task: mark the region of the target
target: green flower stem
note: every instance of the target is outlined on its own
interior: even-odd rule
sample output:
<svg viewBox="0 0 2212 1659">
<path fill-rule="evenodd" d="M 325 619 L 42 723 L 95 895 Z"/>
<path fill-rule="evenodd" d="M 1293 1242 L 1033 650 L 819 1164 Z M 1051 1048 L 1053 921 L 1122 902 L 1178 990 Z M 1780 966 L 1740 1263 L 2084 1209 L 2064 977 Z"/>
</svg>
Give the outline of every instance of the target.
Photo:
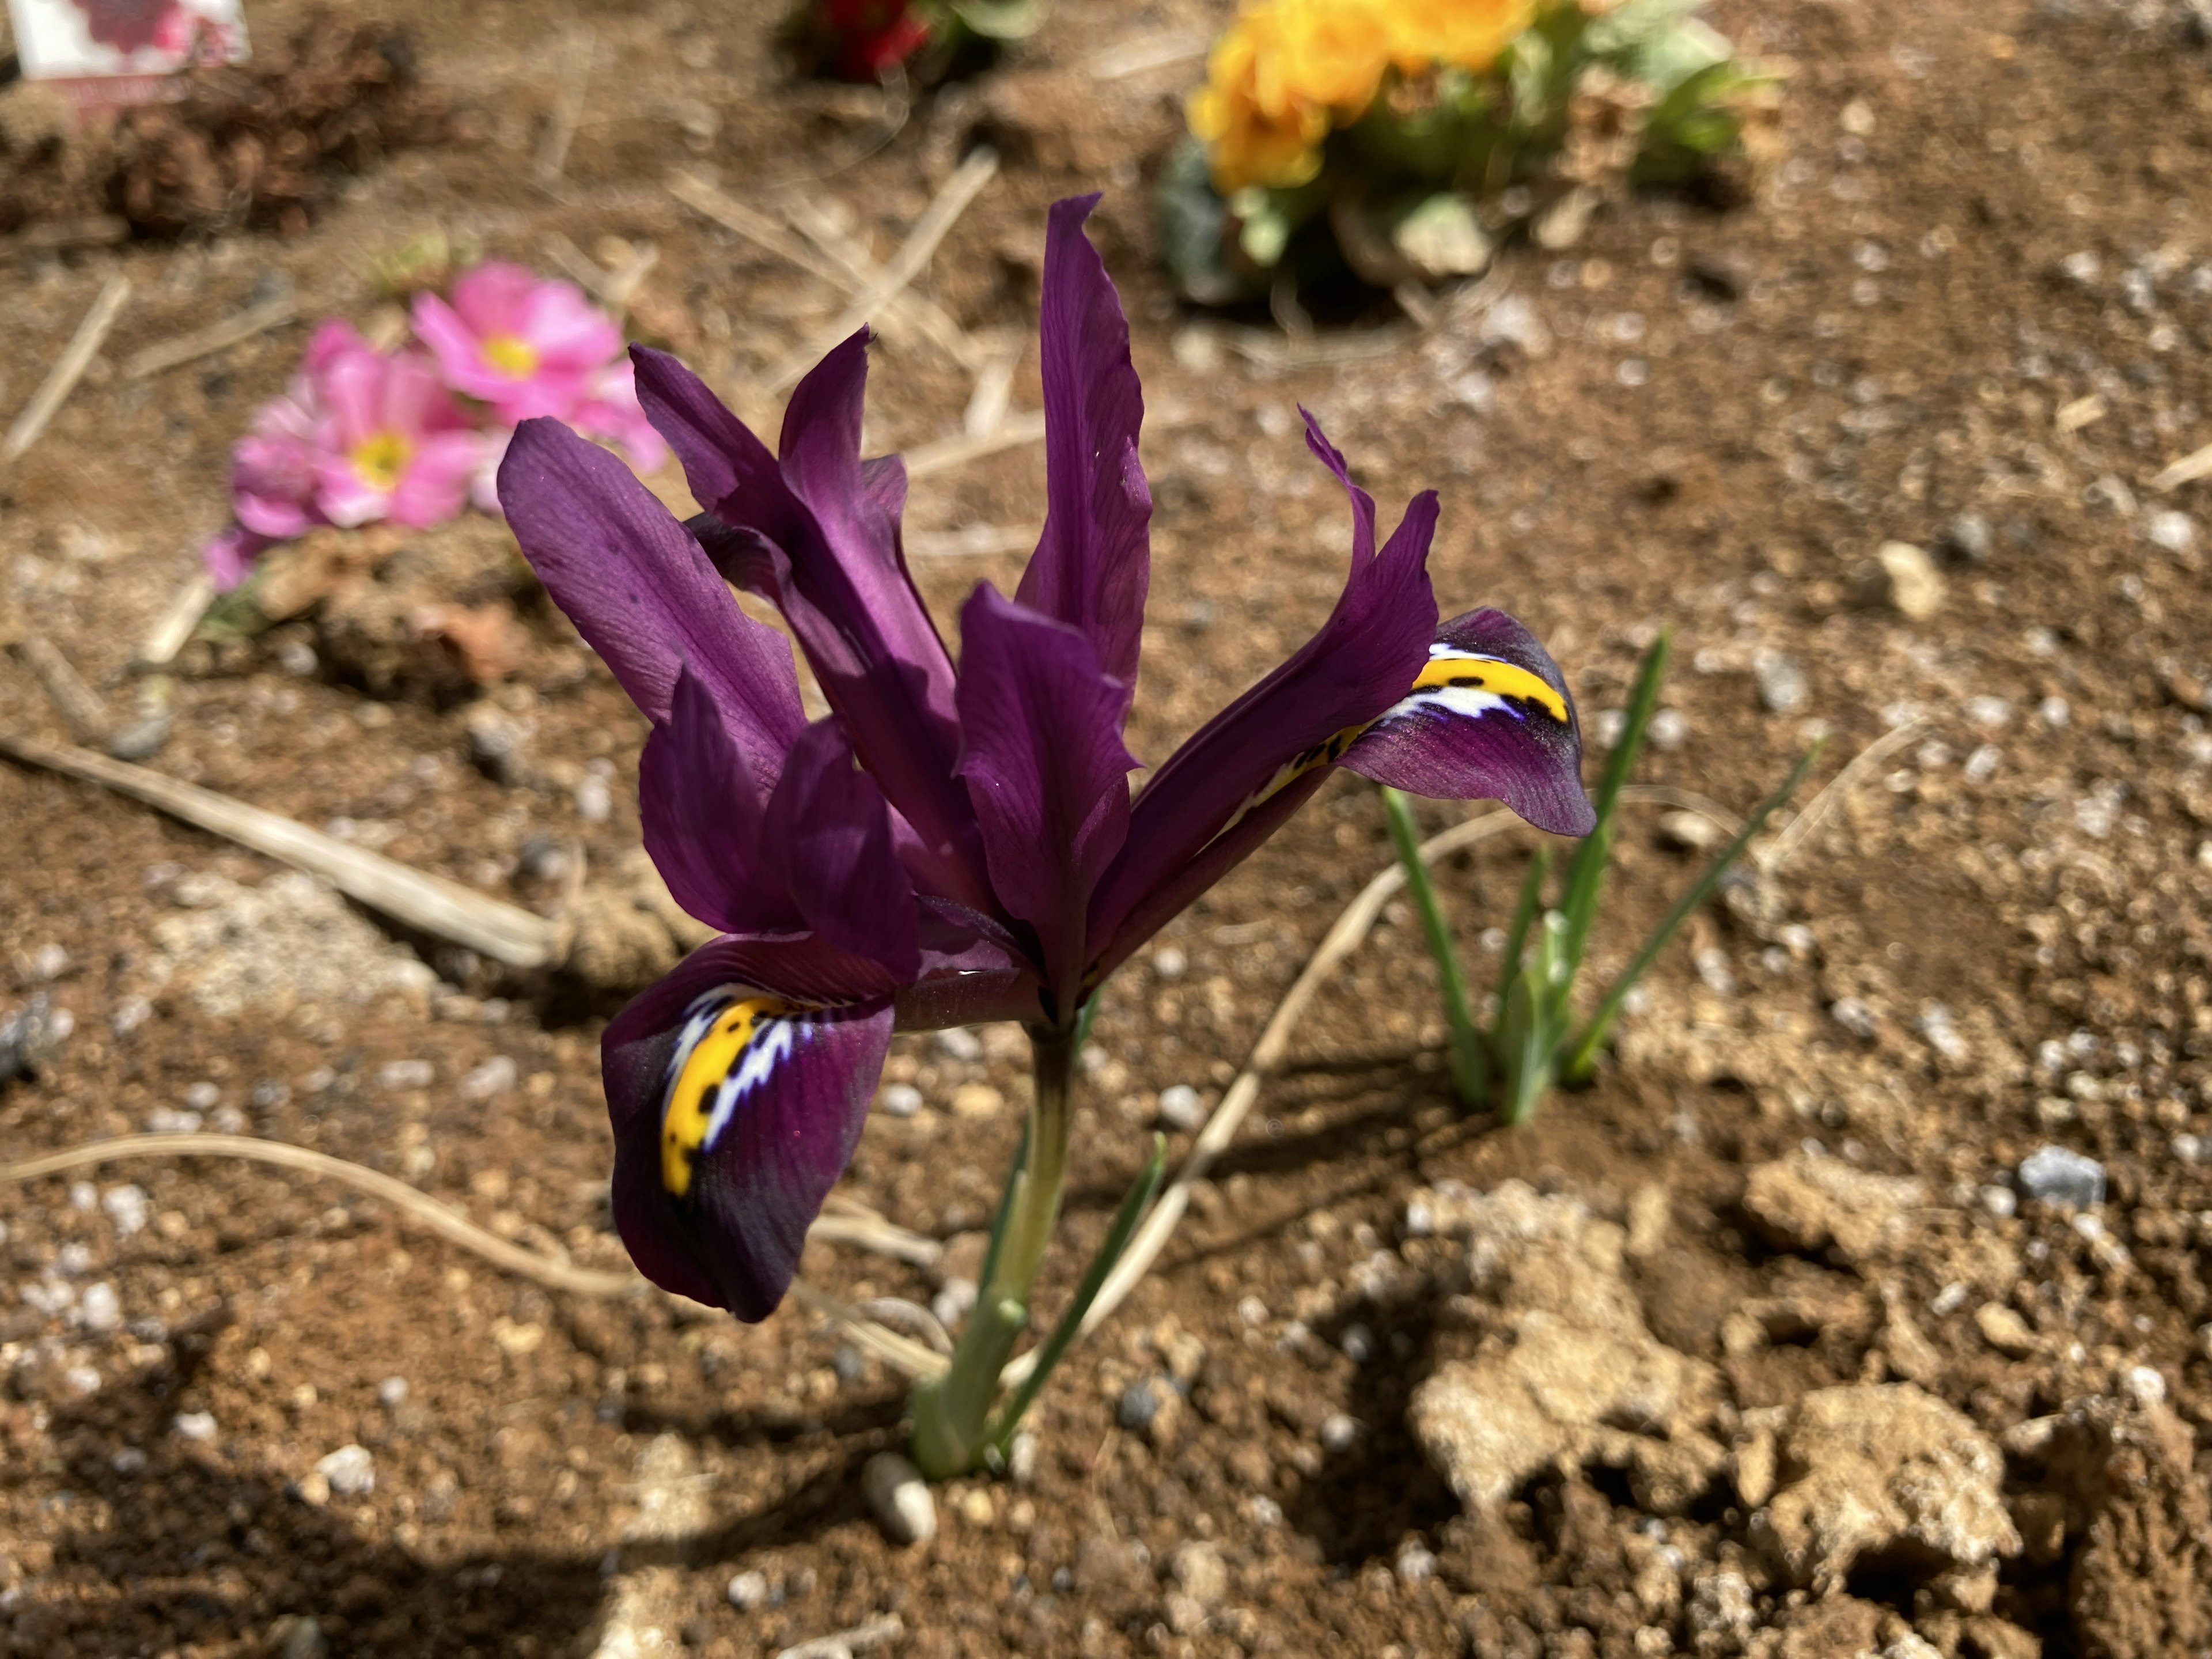
<svg viewBox="0 0 2212 1659">
<path fill-rule="evenodd" d="M 913 1449 L 916 1464 L 931 1479 L 945 1479 L 974 1468 L 983 1449 L 999 1375 L 1027 1325 L 1034 1283 L 1054 1230 L 1064 1191 L 1073 1066 L 1079 1042 L 1073 1029 L 1033 1026 L 1030 1030 L 1036 1093 L 1018 1168 L 1008 1187 L 995 1249 L 975 1310 L 957 1344 L 946 1374 L 921 1385 L 915 1393 Z"/>
<path fill-rule="evenodd" d="M 1428 871 L 1419 854 L 1420 836 L 1407 797 L 1400 791 L 1384 785 L 1381 791 L 1396 854 L 1405 873 L 1407 890 L 1417 908 L 1438 974 L 1449 1039 L 1451 1063 L 1455 1083 L 1462 1103 L 1471 1108 L 1481 1103 L 1487 1085 L 1487 1063 L 1482 1041 L 1474 1022 L 1461 963 Z"/>
</svg>

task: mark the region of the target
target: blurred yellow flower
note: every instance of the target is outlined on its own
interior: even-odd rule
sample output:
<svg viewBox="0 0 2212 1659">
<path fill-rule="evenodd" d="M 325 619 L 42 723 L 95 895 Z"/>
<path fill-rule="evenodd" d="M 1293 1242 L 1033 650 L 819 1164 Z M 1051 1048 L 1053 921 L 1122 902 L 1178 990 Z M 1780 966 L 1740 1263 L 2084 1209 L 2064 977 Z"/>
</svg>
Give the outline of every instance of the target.
<svg viewBox="0 0 2212 1659">
<path fill-rule="evenodd" d="M 1529 26 L 1534 12 L 1533 0 L 1391 0 L 1387 8 L 1391 60 L 1402 70 L 1412 74 L 1436 63 L 1474 72 L 1489 69 L 1504 46 Z"/>
<path fill-rule="evenodd" d="M 1320 170 L 1322 145 L 1332 126 L 1356 121 L 1373 100 L 1391 66 L 1415 74 L 1438 64 L 1479 72 L 1490 67 L 1505 45 L 1529 25 L 1535 0 L 1246 0 L 1209 55 L 1207 82 L 1191 94 L 1185 111 L 1190 131 L 1206 146 L 1216 185 L 1224 195 L 1250 185 L 1294 186 L 1310 181 Z"/>
</svg>

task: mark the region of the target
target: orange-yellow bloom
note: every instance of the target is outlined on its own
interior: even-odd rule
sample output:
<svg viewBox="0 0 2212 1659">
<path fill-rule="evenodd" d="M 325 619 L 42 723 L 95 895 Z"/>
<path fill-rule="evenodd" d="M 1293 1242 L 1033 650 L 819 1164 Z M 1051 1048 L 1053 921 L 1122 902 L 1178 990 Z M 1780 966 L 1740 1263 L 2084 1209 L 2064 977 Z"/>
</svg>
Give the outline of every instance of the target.
<svg viewBox="0 0 2212 1659">
<path fill-rule="evenodd" d="M 1490 68 L 1505 46 L 1528 27 L 1534 14 L 1533 0 L 1390 0 L 1388 9 L 1390 58 L 1401 70 L 1412 73 L 1437 63 L 1477 73 Z"/>
</svg>

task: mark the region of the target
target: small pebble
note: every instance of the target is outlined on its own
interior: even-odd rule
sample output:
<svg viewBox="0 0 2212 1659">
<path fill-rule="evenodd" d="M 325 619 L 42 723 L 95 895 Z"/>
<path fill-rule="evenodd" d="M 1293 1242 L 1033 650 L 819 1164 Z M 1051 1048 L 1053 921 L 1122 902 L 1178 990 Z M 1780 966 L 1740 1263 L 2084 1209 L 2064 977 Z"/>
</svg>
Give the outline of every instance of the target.
<svg viewBox="0 0 2212 1659">
<path fill-rule="evenodd" d="M 1680 749 L 1687 739 L 1689 727 L 1687 718 L 1678 708 L 1662 708 L 1653 715 L 1647 729 L 1649 740 L 1654 747 L 1662 751 L 1671 752 Z"/>
<path fill-rule="evenodd" d="M 1267 1528 L 1273 1528 L 1283 1524 L 1284 1513 L 1279 1503 L 1264 1494 L 1255 1494 L 1247 1501 L 1247 1512 L 1255 1524 Z"/>
<path fill-rule="evenodd" d="M 1135 1431 L 1148 1427 L 1158 1412 L 1160 1401 L 1154 1379 L 1147 1378 L 1130 1384 L 1121 1393 L 1116 1404 L 1116 1423 L 1125 1430 Z"/>
<path fill-rule="evenodd" d="M 153 1011 L 151 1002 L 142 997 L 130 997 L 118 1004 L 111 1018 L 111 1029 L 117 1038 L 127 1038 L 143 1026 L 151 1017 Z"/>
<path fill-rule="evenodd" d="M 896 1544 L 910 1545 L 927 1542 L 937 1534 L 938 1521 L 933 1498 L 916 1467 L 901 1454 L 887 1451 L 873 1455 L 862 1468 L 863 1493 L 889 1538 Z"/>
<path fill-rule="evenodd" d="M 2152 514 L 2145 525 L 2145 538 L 2166 551 L 2178 555 L 2187 554 L 2194 546 L 2197 537 L 2195 524 L 2189 515 L 2180 511 L 2169 509 Z"/>
<path fill-rule="evenodd" d="M 2167 1387 L 2163 1375 L 2154 1367 L 2146 1364 L 2131 1367 L 2123 1377 L 2123 1387 L 2127 1395 L 2139 1405 L 2147 1408 L 2164 1404 L 2167 1395 Z"/>
<path fill-rule="evenodd" d="M 213 1109 L 221 1101 L 221 1091 L 218 1085 L 211 1081 L 204 1080 L 194 1084 L 186 1090 L 184 1099 L 185 1106 L 196 1111 L 205 1113 Z"/>
<path fill-rule="evenodd" d="M 1270 1316 L 1267 1304 L 1255 1296 L 1247 1295 L 1237 1302 L 1235 1310 L 1241 1321 L 1248 1326 L 1256 1327 L 1266 1323 Z"/>
<path fill-rule="evenodd" d="M 495 1055 L 482 1062 L 470 1072 L 461 1084 L 464 1097 L 472 1100 L 488 1100 L 513 1092 L 519 1084 L 519 1066 L 512 1056 Z"/>
<path fill-rule="evenodd" d="M 970 1120 L 983 1120 L 996 1116 L 1006 1104 L 1002 1091 L 987 1083 L 974 1082 L 961 1085 L 954 1090 L 951 1103 L 951 1111 L 956 1117 Z"/>
<path fill-rule="evenodd" d="M 1778 653 L 1759 651 L 1753 658 L 1753 672 L 1760 702 L 1771 713 L 1787 715 L 1800 711 L 1808 698 L 1808 689 L 1803 669 L 1795 658 Z"/>
<path fill-rule="evenodd" d="M 979 1290 L 975 1281 L 963 1277 L 947 1279 L 932 1300 L 931 1311 L 947 1331 L 956 1331 L 973 1311 L 978 1300 Z"/>
<path fill-rule="evenodd" d="M 1171 981 L 1180 980 L 1188 971 L 1188 959 L 1186 954 L 1177 947 L 1166 945 L 1155 951 L 1152 958 L 1154 973 L 1162 980 Z"/>
<path fill-rule="evenodd" d="M 377 1395 L 380 1402 L 387 1408 L 397 1408 L 409 1398 L 410 1386 L 406 1378 L 395 1375 L 384 1379 L 378 1384 Z"/>
<path fill-rule="evenodd" d="M 1346 1327 L 1339 1339 L 1339 1346 L 1346 1357 L 1356 1364 L 1364 1364 L 1374 1356 L 1375 1341 L 1372 1331 L 1364 1324 L 1356 1322 Z"/>
<path fill-rule="evenodd" d="M 921 1109 L 925 1100 L 921 1091 L 910 1084 L 893 1083 L 884 1086 L 881 1092 L 880 1102 L 882 1108 L 886 1114 L 896 1118 L 913 1118 Z"/>
<path fill-rule="evenodd" d="M 1988 562 L 1992 546 L 1991 531 L 1988 520 L 1980 514 L 1970 513 L 1960 515 L 1952 520 L 1944 532 L 1941 544 L 1945 554 L 1964 563 L 1980 564 Z"/>
<path fill-rule="evenodd" d="M 866 1375 L 867 1362 L 859 1350 L 849 1344 L 840 1344 L 833 1353 L 831 1364 L 833 1370 L 841 1382 L 848 1387 L 861 1382 Z"/>
<path fill-rule="evenodd" d="M 69 1201 L 71 1208 L 82 1212 L 88 1212 L 97 1207 L 99 1200 L 98 1188 L 89 1181 L 79 1181 L 71 1183 L 68 1190 Z"/>
<path fill-rule="evenodd" d="M 726 1593 L 731 1604 L 740 1612 L 753 1612 L 767 1603 L 769 1595 L 769 1587 L 766 1574 L 757 1570 L 749 1570 L 734 1575 L 729 1582 Z"/>
<path fill-rule="evenodd" d="M 2105 1170 L 2100 1163 L 2057 1146 L 2046 1145 L 2022 1161 L 2018 1170 L 2019 1184 L 2028 1197 L 2040 1202 L 2082 1207 L 2093 1206 L 2103 1203 L 2106 1188 Z"/>
<path fill-rule="evenodd" d="M 1403 1584 L 1413 1585 L 1432 1578 L 1437 1571 L 1438 1557 L 1418 1540 L 1407 1542 L 1398 1553 L 1395 1565 L 1396 1576 Z"/>
<path fill-rule="evenodd" d="M 390 1089 L 422 1089 L 429 1087 L 434 1080 L 435 1071 L 430 1061 L 420 1059 L 404 1059 L 389 1062 L 380 1067 L 376 1074 L 376 1081 L 380 1087 Z"/>
<path fill-rule="evenodd" d="M 1194 1133 L 1206 1123 L 1208 1113 L 1197 1091 L 1189 1085 L 1178 1084 L 1162 1091 L 1158 1098 L 1156 1110 L 1159 1121 L 1168 1128 L 1182 1133 Z"/>
<path fill-rule="evenodd" d="M 148 1132 L 154 1133 L 198 1133 L 204 1121 L 202 1113 L 165 1107 L 155 1107 L 148 1113 L 145 1121 Z"/>
<path fill-rule="evenodd" d="M 990 1526 L 996 1518 L 996 1510 L 989 1492 L 981 1486 L 969 1488 L 960 1496 L 957 1505 L 962 1519 L 971 1527 L 980 1528 Z"/>
<path fill-rule="evenodd" d="M 1830 1015 L 1849 1032 L 1863 1040 L 1872 1041 L 1878 1033 L 1878 1022 L 1871 1008 L 1861 1000 L 1844 996 L 1831 1005 Z"/>
<path fill-rule="evenodd" d="M 349 1443 L 320 1458 L 314 1466 L 316 1474 L 323 1477 L 333 1494 L 343 1497 L 366 1496 L 375 1490 L 375 1473 L 373 1455 L 359 1443 Z"/>
<path fill-rule="evenodd" d="M 611 817 L 612 808 L 612 792 L 608 779 L 595 773 L 587 773 L 576 784 L 574 793 L 574 805 L 578 816 L 588 823 L 604 823 Z"/>
<path fill-rule="evenodd" d="M 1358 1425 L 1354 1419 L 1347 1414 L 1340 1412 L 1331 1413 L 1325 1417 L 1320 1427 L 1320 1440 L 1325 1450 L 1334 1455 L 1340 1455 L 1349 1449 L 1357 1438 Z"/>
<path fill-rule="evenodd" d="M 33 975 L 40 981 L 51 981 L 59 978 L 70 966 L 70 957 L 65 948 L 57 943 L 50 943 L 38 948 L 32 955 L 31 966 Z"/>
<path fill-rule="evenodd" d="M 63 1380 L 69 1388 L 79 1395 L 89 1395 L 97 1392 L 101 1385 L 102 1378 L 97 1369 L 88 1364 L 80 1364 L 68 1368 L 63 1374 Z"/>
<path fill-rule="evenodd" d="M 117 1474 L 128 1477 L 143 1474 L 148 1461 L 145 1452 L 135 1447 L 127 1447 L 116 1451 L 110 1460 L 111 1467 Z"/>
<path fill-rule="evenodd" d="M 119 1300 L 112 1285 L 104 1280 L 87 1287 L 80 1299 L 77 1310 L 78 1322 L 88 1331 L 100 1334 L 112 1333 L 121 1327 L 123 1320 Z"/>
<path fill-rule="evenodd" d="M 2012 1218 L 2017 1212 L 2017 1196 L 2010 1188 L 1990 1183 L 1979 1188 L 1979 1201 L 1985 1211 L 2000 1220 Z"/>
<path fill-rule="evenodd" d="M 964 1062 L 974 1062 L 983 1058 L 983 1044 L 973 1031 L 964 1027 L 951 1027 L 938 1031 L 934 1037 L 934 1044 L 938 1050 L 950 1059 Z"/>
<path fill-rule="evenodd" d="M 1018 1486 L 1028 1486 L 1035 1479 L 1038 1451 L 1038 1441 L 1033 1433 L 1023 1431 L 1015 1436 L 1007 1454 L 1007 1472 L 1010 1479 Z"/>
<path fill-rule="evenodd" d="M 216 1438 L 217 1426 L 216 1419 L 211 1413 L 203 1411 L 179 1413 L 173 1420 L 174 1431 L 185 1439 L 199 1443 L 210 1443 Z"/>
</svg>

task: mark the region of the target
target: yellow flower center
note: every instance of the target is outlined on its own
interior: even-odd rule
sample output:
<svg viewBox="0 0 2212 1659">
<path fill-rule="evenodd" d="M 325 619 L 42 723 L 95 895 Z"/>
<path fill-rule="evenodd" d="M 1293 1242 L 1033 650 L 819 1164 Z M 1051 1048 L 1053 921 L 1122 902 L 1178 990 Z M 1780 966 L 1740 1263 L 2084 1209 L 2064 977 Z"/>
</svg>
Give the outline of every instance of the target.
<svg viewBox="0 0 2212 1659">
<path fill-rule="evenodd" d="M 514 335 L 503 333 L 488 336 L 482 343 L 483 355 L 487 362 L 501 373 L 516 380 L 526 379 L 535 373 L 539 361 L 538 351 L 527 342 Z"/>
<path fill-rule="evenodd" d="M 371 489 L 387 492 L 394 489 L 412 453 L 413 445 L 406 436 L 392 431 L 380 431 L 364 439 L 353 448 L 349 458 L 358 477 Z"/>
</svg>

